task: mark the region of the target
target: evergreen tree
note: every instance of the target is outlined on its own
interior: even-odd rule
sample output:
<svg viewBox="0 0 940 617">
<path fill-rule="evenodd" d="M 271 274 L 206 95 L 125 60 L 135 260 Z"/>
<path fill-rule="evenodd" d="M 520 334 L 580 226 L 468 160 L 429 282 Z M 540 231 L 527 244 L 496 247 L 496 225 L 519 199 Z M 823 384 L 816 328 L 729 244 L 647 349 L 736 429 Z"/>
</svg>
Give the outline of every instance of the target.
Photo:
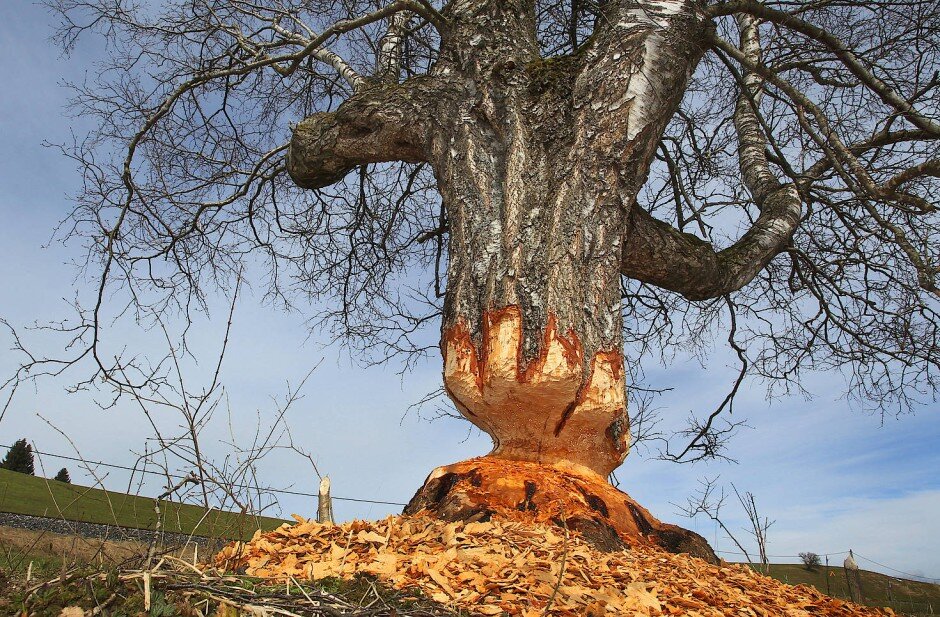
<svg viewBox="0 0 940 617">
<path fill-rule="evenodd" d="M 66 483 L 71 483 L 70 475 L 66 467 L 62 467 L 64 468 L 60 469 L 54 478 L 54 480 Z"/>
<path fill-rule="evenodd" d="M 25 438 L 15 442 L 6 455 L 2 463 L 0 463 L 0 468 L 27 474 L 34 475 L 34 466 L 32 449 Z"/>
</svg>

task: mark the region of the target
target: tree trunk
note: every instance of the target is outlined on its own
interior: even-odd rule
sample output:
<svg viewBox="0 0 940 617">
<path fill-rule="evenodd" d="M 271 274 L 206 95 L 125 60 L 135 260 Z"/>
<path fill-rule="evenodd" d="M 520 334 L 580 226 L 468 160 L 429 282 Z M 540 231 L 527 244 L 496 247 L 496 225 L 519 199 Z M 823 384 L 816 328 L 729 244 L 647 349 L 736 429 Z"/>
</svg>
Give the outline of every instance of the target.
<svg viewBox="0 0 940 617">
<path fill-rule="evenodd" d="M 605 16 L 613 26 L 601 29 L 597 40 L 579 54 L 559 59 L 542 59 L 534 39 L 534 3 L 518 1 L 483 4 L 470 22 L 457 22 L 456 49 L 464 37 L 474 53 L 441 58 L 436 73 L 462 75 L 472 84 L 434 132 L 431 156 L 448 217 L 450 235 L 448 283 L 442 341 L 446 390 L 464 415 L 494 438 L 493 456 L 513 460 L 568 464 L 606 476 L 625 459 L 629 443 L 621 333 L 621 268 L 628 216 L 646 177 L 661 134 L 676 109 L 689 75 L 702 52 L 691 36 L 702 24 L 682 1 L 659 1 L 646 6 L 620 5 Z"/>
</svg>

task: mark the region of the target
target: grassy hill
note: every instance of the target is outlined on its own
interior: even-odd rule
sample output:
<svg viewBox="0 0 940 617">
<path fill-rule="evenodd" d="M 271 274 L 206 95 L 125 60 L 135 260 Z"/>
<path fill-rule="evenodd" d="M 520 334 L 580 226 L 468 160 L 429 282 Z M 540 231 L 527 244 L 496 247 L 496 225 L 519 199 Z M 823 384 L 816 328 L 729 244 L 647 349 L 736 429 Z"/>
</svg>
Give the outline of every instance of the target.
<svg viewBox="0 0 940 617">
<path fill-rule="evenodd" d="M 940 585 L 897 578 L 878 573 L 862 570 L 861 577 L 864 603 L 872 606 L 889 607 L 898 613 L 920 615 L 940 614 Z M 804 566 L 795 564 L 771 564 L 769 576 L 778 580 L 792 585 L 807 584 L 831 596 L 850 600 L 845 573 L 843 567 L 829 567 L 821 566 L 812 571 L 807 570 Z"/>
<path fill-rule="evenodd" d="M 0 512 L 43 516 L 84 522 L 115 525 L 134 528 L 154 529 L 156 516 L 153 499 L 48 480 L 42 478 L 0 469 Z M 272 530 L 284 522 L 276 518 L 245 515 L 229 512 L 212 511 L 207 515 L 203 507 L 160 501 L 163 531 L 213 537 L 238 538 L 250 537 L 256 529 Z"/>
</svg>

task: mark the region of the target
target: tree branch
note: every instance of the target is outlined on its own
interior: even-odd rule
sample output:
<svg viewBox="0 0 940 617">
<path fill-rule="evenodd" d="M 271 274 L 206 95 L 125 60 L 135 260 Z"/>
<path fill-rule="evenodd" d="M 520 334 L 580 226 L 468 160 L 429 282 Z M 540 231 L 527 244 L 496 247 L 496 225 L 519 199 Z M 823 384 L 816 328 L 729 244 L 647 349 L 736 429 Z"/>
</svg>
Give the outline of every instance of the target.
<svg viewBox="0 0 940 617">
<path fill-rule="evenodd" d="M 611 168 L 611 162 L 616 161 L 621 177 L 628 185 L 628 191 L 639 191 L 645 181 L 659 138 L 682 98 L 682 92 L 675 88 L 665 88 L 663 84 L 685 83 L 706 49 L 697 43 L 707 39 L 704 33 L 712 26 L 691 2 L 653 2 L 639 3 L 620 0 L 608 3 L 599 16 L 595 34 L 579 58 L 581 69 L 577 77 L 572 97 L 578 113 L 577 131 L 592 136 L 583 141 L 590 146 L 576 152 L 583 165 L 592 165 L 587 161 L 595 161 L 599 171 Z"/>
<path fill-rule="evenodd" d="M 781 185 L 770 169 L 766 153 L 767 143 L 759 121 L 758 106 L 762 94 L 763 82 L 759 75 L 753 72 L 746 72 L 740 84 L 740 91 L 735 108 L 733 120 L 738 139 L 738 161 L 742 177 L 756 204 L 761 207 L 768 195 L 780 189 Z M 740 15 L 737 19 L 740 31 L 740 45 L 743 52 L 751 61 L 757 63 L 761 62 L 761 49 L 759 35 L 759 21 L 751 15 Z"/>
<path fill-rule="evenodd" d="M 404 11 L 415 12 L 427 18 L 443 35 L 447 29 L 447 23 L 439 13 L 425 3 L 408 0 L 398 0 L 386 7 L 353 19 L 344 20 L 333 25 L 314 39 L 310 41 L 288 68 L 278 71 L 284 76 L 292 74 L 300 65 L 304 57 L 313 53 L 334 36 L 352 30 L 357 29 L 374 22 Z"/>
<path fill-rule="evenodd" d="M 706 12 L 712 17 L 737 13 L 746 13 L 770 22 L 779 24 L 806 36 L 822 44 L 838 58 L 852 74 L 877 95 L 886 104 L 894 108 L 917 127 L 935 136 L 940 136 L 940 125 L 935 121 L 920 114 L 911 103 L 868 69 L 854 51 L 838 38 L 825 30 L 807 22 L 792 14 L 773 9 L 756 0 L 732 0 L 710 7 Z"/>
<path fill-rule="evenodd" d="M 414 17 L 414 13 L 410 11 L 402 11 L 394 15 L 389 21 L 389 25 L 386 33 L 380 41 L 376 66 L 376 78 L 393 83 L 398 83 L 401 68 L 402 48 L 410 23 Z"/>
<path fill-rule="evenodd" d="M 800 221 L 799 195 L 793 185 L 787 185 L 766 196 L 760 216 L 747 232 L 732 246 L 717 252 L 712 244 L 688 233 L 684 233 L 655 218 L 637 205 L 631 209 L 630 218 L 629 241 L 625 243 L 622 264 L 622 273 L 629 277 L 677 292 L 692 300 L 702 300 L 721 296 L 739 289 L 748 283 L 778 254 L 783 250 Z"/>
<path fill-rule="evenodd" d="M 755 63 L 738 49 L 719 37 L 712 35 L 713 46 L 729 55 L 748 70 L 757 73 L 784 93 L 796 106 L 801 126 L 823 150 L 829 150 L 839 162 L 833 161 L 847 185 L 857 196 L 864 209 L 875 222 L 890 235 L 892 240 L 905 254 L 916 271 L 920 288 L 940 297 L 940 290 L 935 281 L 940 269 L 921 253 L 908 236 L 908 232 L 879 213 L 871 203 L 871 199 L 884 199 L 885 195 L 874 182 L 867 170 L 842 141 L 821 109 L 804 94 L 775 74 L 763 64 Z M 819 132 L 813 131 L 806 119 L 807 111 L 820 128 Z M 847 171 L 851 171 L 857 180 L 853 180 Z M 843 165 L 849 169 L 842 169 Z"/>
<path fill-rule="evenodd" d="M 433 110 L 443 94 L 440 81 L 435 78 L 423 76 L 413 78 L 400 85 L 376 85 L 360 92 L 343 103 L 336 111 L 316 113 L 302 121 L 294 130 L 287 157 L 287 169 L 294 182 L 302 188 L 316 189 L 329 186 L 341 180 L 357 166 L 378 162 L 401 161 L 416 163 L 426 161 L 428 148 L 426 132 L 422 128 L 433 115 Z"/>
<path fill-rule="evenodd" d="M 623 267 L 624 274 L 681 293 L 689 299 L 706 299 L 720 296 L 741 288 L 753 279 L 786 245 L 799 224 L 801 216 L 801 199 L 795 185 L 781 185 L 770 169 L 765 151 L 767 146 L 757 111 L 757 104 L 763 81 L 755 72 L 747 72 L 743 78 L 734 116 L 734 123 L 738 138 L 738 158 L 742 177 L 761 213 L 749 230 L 731 247 L 718 252 L 708 243 L 659 221 L 637 207 L 633 208 L 631 241 L 625 244 Z M 756 18 L 742 17 L 740 21 L 742 54 L 756 64 L 760 62 L 761 51 Z"/>
</svg>

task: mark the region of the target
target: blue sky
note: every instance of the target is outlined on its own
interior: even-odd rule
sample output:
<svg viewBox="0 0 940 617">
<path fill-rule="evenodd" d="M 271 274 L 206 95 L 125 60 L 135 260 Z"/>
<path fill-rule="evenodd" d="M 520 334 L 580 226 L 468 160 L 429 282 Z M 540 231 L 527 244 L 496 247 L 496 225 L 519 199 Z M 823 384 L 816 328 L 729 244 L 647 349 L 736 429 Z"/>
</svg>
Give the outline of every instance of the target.
<svg viewBox="0 0 940 617">
<path fill-rule="evenodd" d="M 699 478 L 720 475 L 721 481 L 755 493 L 761 513 L 776 521 L 769 534 L 769 553 L 788 557 L 801 551 L 840 552 L 852 547 L 861 556 L 906 572 L 940 579 L 940 408 L 931 404 L 912 416 L 882 419 L 854 409 L 842 398 L 840 375 L 815 375 L 807 383 L 815 399 L 791 398 L 768 402 L 763 388 L 755 383 L 740 398 L 736 412 L 754 428 L 740 433 L 728 454 L 739 462 L 681 466 L 632 455 L 618 473 L 624 488 L 660 518 L 698 530 L 720 550 L 736 550 L 708 521 L 680 519 L 674 506 L 693 491 Z M 440 358 L 435 356 L 400 378 L 398 365 L 365 368 L 306 330 L 304 313 L 287 314 L 265 305 L 253 291 L 246 289 L 237 308 L 230 349 L 223 375 L 234 420 L 250 432 L 258 414 L 268 414 L 288 383 L 295 384 L 319 362 L 290 418 L 295 440 L 313 453 L 321 470 L 332 477 L 335 495 L 406 502 L 433 467 L 486 452 L 489 440 L 456 421 L 425 422 L 405 410 L 440 383 Z M 49 41 L 51 17 L 39 6 L 18 0 L 2 3 L 0 31 L 0 189 L 0 316 L 19 326 L 63 317 L 74 294 L 89 291 L 70 262 L 80 257 L 80 249 L 52 239 L 52 230 L 70 209 L 68 197 L 80 180 L 72 163 L 42 142 L 62 142 L 83 131 L 82 121 L 65 115 L 68 92 L 59 85 L 64 79 L 81 80 L 97 50 L 81 46 L 74 57 L 65 59 Z M 130 464 L 147 434 L 142 416 L 128 405 L 103 411 L 89 395 L 66 395 L 67 381 L 48 381 L 19 393 L 0 427 L 0 444 L 25 436 L 46 452 L 71 453 L 71 446 L 37 414 L 64 430 L 88 458 Z M 716 351 L 708 371 L 681 356 L 670 367 L 651 367 L 650 380 L 677 388 L 659 401 L 668 422 L 713 405 L 724 393 L 730 360 Z M 263 483 L 314 492 L 317 481 L 308 464 L 283 452 L 266 461 L 258 471 Z M 222 338 L 223 314 L 217 309 L 210 321 L 197 324 L 196 352 L 210 360 Z M 338 517 L 379 517 L 399 510 L 395 507 L 338 502 Z M 152 335 L 122 323 L 109 333 L 116 342 L 149 350 Z M 281 500 L 282 513 L 312 514 L 315 503 L 299 496 Z M 206 432 L 210 454 L 223 454 L 224 421 Z M 0 370 L 5 376 L 17 363 L 6 338 L 0 339 Z M 126 474 L 101 469 L 107 487 L 121 490 L 128 483 Z M 741 510 L 729 502 L 723 514 L 734 532 L 744 525 Z M 52 475 L 63 462 L 44 458 L 47 475 Z M 69 463 L 76 482 L 91 480 Z M 862 567 L 881 569 L 861 558 Z"/>
</svg>

